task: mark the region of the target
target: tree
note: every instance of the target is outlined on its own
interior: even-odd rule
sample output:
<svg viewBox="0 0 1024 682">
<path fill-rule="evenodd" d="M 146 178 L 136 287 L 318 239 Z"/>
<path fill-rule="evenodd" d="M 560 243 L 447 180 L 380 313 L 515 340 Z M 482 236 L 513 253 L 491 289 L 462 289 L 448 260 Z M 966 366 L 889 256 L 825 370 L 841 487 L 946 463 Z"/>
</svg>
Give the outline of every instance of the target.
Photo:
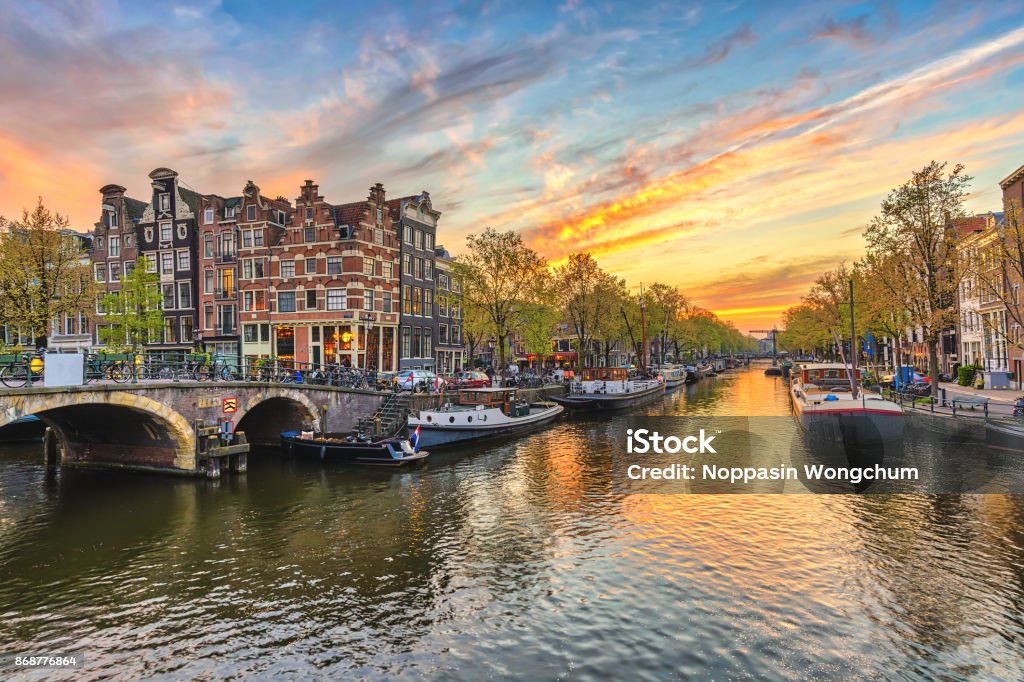
<svg viewBox="0 0 1024 682">
<path fill-rule="evenodd" d="M 542 303 L 532 303 L 524 306 L 522 312 L 524 319 L 520 334 L 523 341 L 524 349 L 527 354 L 535 355 L 540 359 L 551 350 L 551 340 L 556 326 L 560 320 L 560 311 L 553 305 Z"/>
<path fill-rule="evenodd" d="M 453 273 L 464 283 L 464 298 L 467 308 L 477 308 L 484 315 L 497 343 L 500 372 L 506 365 L 506 352 L 509 338 L 522 327 L 526 320 L 523 312 L 526 306 L 541 301 L 547 269 L 546 261 L 534 251 L 525 245 L 520 235 L 512 231 L 500 233 L 488 227 L 480 236 L 468 235 L 467 240 L 468 252 L 452 264 Z"/>
<path fill-rule="evenodd" d="M 567 262 L 554 270 L 555 291 L 562 314 L 575 333 L 577 350 L 580 359 L 585 364 L 592 365 L 591 349 L 598 323 L 598 308 L 600 303 L 596 296 L 604 274 L 593 257 L 588 251 L 583 253 L 570 253 Z"/>
<path fill-rule="evenodd" d="M 665 349 L 671 339 L 676 333 L 676 329 L 687 313 L 689 304 L 686 298 L 679 289 L 659 282 L 654 282 L 645 293 L 646 318 L 648 323 L 648 339 L 658 339 L 659 356 L 659 364 L 664 364 Z"/>
<path fill-rule="evenodd" d="M 110 292 L 101 298 L 101 308 L 105 314 L 104 319 L 107 324 L 99 327 L 101 343 L 113 347 L 123 347 L 136 352 L 147 342 L 159 334 L 163 323 L 162 298 L 159 288 L 159 275 L 154 271 L 150 272 L 150 261 L 145 257 L 141 257 L 133 271 L 123 277 L 120 291 Z"/>
<path fill-rule="evenodd" d="M 33 211 L 24 210 L 21 221 L 13 223 L 0 216 L 0 307 L 0 323 L 32 333 L 36 347 L 46 347 L 51 323 L 66 314 L 78 315 L 82 310 L 91 310 L 95 299 L 95 285 L 83 240 L 69 230 L 67 218 L 46 208 L 41 197 Z"/>
<path fill-rule="evenodd" d="M 938 345 L 941 333 L 955 323 L 955 299 L 961 276 L 957 261 L 955 221 L 964 215 L 963 202 L 971 179 L 959 164 L 947 173 L 947 164 L 934 162 L 914 173 L 907 182 L 892 190 L 882 203 L 880 213 L 871 221 L 864 234 L 868 247 L 868 254 L 878 257 L 896 253 L 900 258 L 901 266 L 894 271 L 882 271 L 877 275 L 890 281 L 890 289 L 905 287 L 909 322 L 921 330 L 922 338 L 928 347 L 929 369 L 933 396 L 938 392 Z"/>
</svg>

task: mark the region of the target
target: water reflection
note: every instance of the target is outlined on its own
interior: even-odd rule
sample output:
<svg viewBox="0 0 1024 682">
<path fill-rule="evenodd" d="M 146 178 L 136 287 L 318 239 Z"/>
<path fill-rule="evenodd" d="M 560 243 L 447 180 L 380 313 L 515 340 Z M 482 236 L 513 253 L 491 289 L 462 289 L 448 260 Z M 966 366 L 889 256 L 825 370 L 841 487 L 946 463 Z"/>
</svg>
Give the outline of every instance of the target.
<svg viewBox="0 0 1024 682">
<path fill-rule="evenodd" d="M 0 466 L 0 605 L 3 650 L 44 649 L 87 651 L 91 668 L 123 679 L 162 673 L 165 677 L 430 675 L 474 680 L 485 676 L 657 678 L 687 675 L 705 677 L 1021 677 L 1024 588 L 1024 504 L 1019 496 L 925 495 L 630 495 L 614 489 L 609 446 L 618 437 L 616 420 L 583 417 L 561 420 L 550 429 L 505 442 L 441 453 L 423 470 L 399 473 L 323 467 L 262 452 L 253 455 L 249 475 L 213 483 L 65 469 L 49 481 L 35 450 L 8 449 Z M 641 411 L 647 415 L 785 415 L 789 409 L 781 382 L 754 369 L 683 387 Z M 909 442 L 910 452 L 925 458 L 935 444 Z"/>
</svg>

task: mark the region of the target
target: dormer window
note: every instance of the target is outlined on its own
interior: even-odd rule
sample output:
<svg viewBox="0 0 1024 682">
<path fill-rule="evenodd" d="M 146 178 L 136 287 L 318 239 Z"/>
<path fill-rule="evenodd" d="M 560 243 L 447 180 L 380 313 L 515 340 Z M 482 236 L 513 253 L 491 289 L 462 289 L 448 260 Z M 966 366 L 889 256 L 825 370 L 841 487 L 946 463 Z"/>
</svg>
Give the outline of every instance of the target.
<svg viewBox="0 0 1024 682">
<path fill-rule="evenodd" d="M 305 214 L 306 220 L 312 220 L 314 217 L 314 211 L 312 206 L 307 206 L 305 209 Z"/>
<path fill-rule="evenodd" d="M 247 221 L 251 222 L 256 220 L 256 205 L 249 205 L 247 208 Z"/>
<path fill-rule="evenodd" d="M 108 227 L 111 229 L 118 229 L 118 215 L 116 211 L 110 211 L 107 213 L 108 219 Z"/>
<path fill-rule="evenodd" d="M 235 216 L 235 207 L 225 207 L 225 219 L 233 219 Z"/>
<path fill-rule="evenodd" d="M 214 219 L 214 207 L 206 207 L 204 211 L 204 224 L 212 224 Z"/>
<path fill-rule="evenodd" d="M 159 210 L 166 211 L 170 209 L 170 198 L 169 193 L 161 193 L 159 196 Z"/>
</svg>

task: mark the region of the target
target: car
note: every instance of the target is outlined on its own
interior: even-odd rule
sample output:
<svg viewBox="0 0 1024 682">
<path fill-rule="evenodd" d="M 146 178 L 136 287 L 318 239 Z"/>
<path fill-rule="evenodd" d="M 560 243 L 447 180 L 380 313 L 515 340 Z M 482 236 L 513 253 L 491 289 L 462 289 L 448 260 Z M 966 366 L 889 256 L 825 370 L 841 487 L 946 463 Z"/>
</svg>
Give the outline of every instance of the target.
<svg viewBox="0 0 1024 682">
<path fill-rule="evenodd" d="M 444 382 L 441 378 L 432 372 L 427 370 L 405 370 L 398 373 L 393 380 L 394 386 L 397 390 L 418 392 L 435 391 L 439 391 L 443 390 Z"/>
<path fill-rule="evenodd" d="M 490 378 L 485 373 L 477 371 L 466 371 L 458 374 L 451 380 L 450 384 L 458 388 L 488 388 L 492 386 Z"/>
</svg>

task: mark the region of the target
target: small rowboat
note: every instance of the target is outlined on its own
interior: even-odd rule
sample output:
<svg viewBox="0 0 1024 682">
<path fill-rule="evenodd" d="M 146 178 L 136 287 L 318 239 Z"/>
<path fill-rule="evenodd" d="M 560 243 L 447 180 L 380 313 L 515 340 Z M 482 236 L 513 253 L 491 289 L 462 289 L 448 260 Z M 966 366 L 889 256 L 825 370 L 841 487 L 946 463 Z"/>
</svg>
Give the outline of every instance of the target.
<svg viewBox="0 0 1024 682">
<path fill-rule="evenodd" d="M 334 461 L 378 466 L 399 467 L 424 463 L 430 453 L 426 450 L 418 451 L 410 444 L 408 439 L 398 436 L 374 440 L 363 434 L 341 434 L 329 433 L 317 434 L 311 431 L 289 431 L 281 433 L 281 444 L 286 453 L 290 455 L 315 458 L 324 461 Z"/>
</svg>

